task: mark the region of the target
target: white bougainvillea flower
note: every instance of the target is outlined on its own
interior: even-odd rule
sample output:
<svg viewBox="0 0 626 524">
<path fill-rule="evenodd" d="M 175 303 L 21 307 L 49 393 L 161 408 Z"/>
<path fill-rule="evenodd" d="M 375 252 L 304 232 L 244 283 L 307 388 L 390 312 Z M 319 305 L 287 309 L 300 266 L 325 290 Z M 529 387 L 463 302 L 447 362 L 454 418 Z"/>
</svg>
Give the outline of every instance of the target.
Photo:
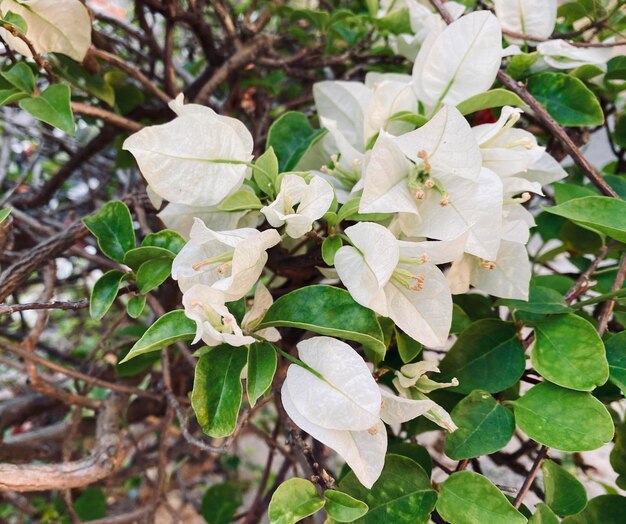
<svg viewBox="0 0 626 524">
<path fill-rule="evenodd" d="M 466 293 L 471 285 L 491 295 L 504 298 L 527 300 L 531 273 L 531 268 L 526 247 L 521 243 L 502 240 L 496 260 L 487 260 L 469 255 L 465 255 L 460 259 L 454 262 L 447 276 L 448 283 L 453 294 Z"/>
<path fill-rule="evenodd" d="M 1 0 L 0 8 L 4 14 L 10 11 L 23 17 L 27 25 L 27 36 L 37 52 L 43 54 L 54 52 L 64 54 L 77 61 L 82 62 L 91 44 L 91 20 L 87 9 L 83 3 L 78 0 Z M 24 56 L 31 57 L 32 53 L 24 42 L 4 29 L 0 29 L 0 35 L 9 46 Z"/>
<path fill-rule="evenodd" d="M 494 3 L 496 15 L 500 21 L 504 30 L 527 35 L 539 39 L 546 39 L 552 34 L 556 22 L 557 10 L 557 0 L 494 0 Z M 513 44 L 521 44 L 525 41 L 505 35 L 506 39 Z M 526 42 L 534 46 L 536 42 L 531 41 Z"/>
<path fill-rule="evenodd" d="M 580 48 L 560 39 L 543 42 L 537 45 L 537 50 L 548 65 L 556 69 L 571 69 L 585 65 L 591 65 L 604 66 L 611 57 L 613 52 L 610 48 L 590 47 Z"/>
<path fill-rule="evenodd" d="M 455 105 L 470 97 L 488 90 L 494 81 L 502 59 L 502 36 L 500 24 L 496 17 L 488 11 L 478 11 L 462 17 L 451 24 L 442 31 L 433 30 L 424 43 L 416 59 L 413 70 L 413 81 L 418 98 L 427 109 L 427 114 L 431 114 L 443 104 Z"/>
<path fill-rule="evenodd" d="M 251 228 L 246 228 L 230 231 L 216 232 L 206 227 L 200 219 L 196 219 L 191 229 L 189 242 L 183 247 L 174 260 L 172 268 L 172 278 L 178 281 L 180 289 L 184 292 L 195 284 L 209 285 L 223 293 L 227 302 L 241 299 L 254 285 L 261 274 L 268 257 L 266 251 L 280 242 L 280 235 L 274 230 L 259 231 Z"/>
<path fill-rule="evenodd" d="M 256 330 L 257 326 L 260 324 L 273 302 L 273 297 L 269 291 L 262 282 L 258 282 L 253 300 L 253 306 L 245 315 L 242 321 L 242 329 L 247 332 L 253 332 L 257 335 L 271 342 L 275 342 L 281 339 L 279 331 L 275 328 L 268 328 L 260 330 Z"/>
<path fill-rule="evenodd" d="M 170 103 L 170 107 L 178 116 L 169 123 L 147 127 L 129 137 L 122 147 L 133 154 L 146 181 L 157 194 L 171 202 L 191 206 L 215 206 L 241 186 L 249 170 L 245 163 L 252 160 L 253 138 L 243 123 L 236 119 L 219 115 L 209 108 L 196 104 L 182 105 L 182 94 Z"/>
<path fill-rule="evenodd" d="M 329 337 L 314 337 L 297 344 L 299 356 L 308 369 L 297 365 L 289 366 L 281 391 L 281 397 L 284 409 L 296 425 L 322 443 L 336 451 L 348 464 L 365 487 L 370 488 L 381 474 L 387 447 L 387 434 L 383 421 L 393 424 L 405 422 L 422 414 L 424 410 L 431 407 L 430 401 L 423 402 L 400 398 L 379 388 L 363 359 L 347 344 Z"/>
<path fill-rule="evenodd" d="M 341 280 L 356 301 L 383 316 L 390 317 L 406 334 L 429 347 L 441 347 L 447 341 L 452 317 L 452 301 L 443 273 L 430 261 L 425 250 L 421 250 L 418 243 L 397 240 L 385 227 L 374 223 L 362 222 L 346 229 L 345 233 L 351 242 L 352 246 L 344 246 L 337 251 L 335 258 L 335 267 Z"/>
<path fill-rule="evenodd" d="M 186 316 L 196 322 L 196 335 L 193 341 L 195 343 L 201 340 L 209 346 L 215 346 L 225 343 L 235 347 L 255 343 L 254 337 L 244 335 L 235 318 L 229 311 L 225 304 L 225 298 L 222 292 L 209 286 L 199 284 L 193 286 L 183 294 L 183 303 Z"/>
<path fill-rule="evenodd" d="M 274 227 L 279 227 L 286 224 L 286 234 L 293 238 L 299 238 L 311 230 L 313 222 L 323 216 L 329 209 L 334 197 L 334 192 L 332 186 L 320 176 L 313 176 L 308 184 L 300 175 L 288 174 L 283 177 L 280 189 L 275 201 L 261 209 L 270 225 Z"/>
</svg>

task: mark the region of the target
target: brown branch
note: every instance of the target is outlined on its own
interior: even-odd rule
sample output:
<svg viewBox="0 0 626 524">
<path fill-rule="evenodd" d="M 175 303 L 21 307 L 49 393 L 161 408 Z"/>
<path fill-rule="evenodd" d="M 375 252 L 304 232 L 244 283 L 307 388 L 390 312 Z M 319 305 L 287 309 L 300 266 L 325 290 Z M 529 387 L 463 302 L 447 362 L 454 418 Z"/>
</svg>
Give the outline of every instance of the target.
<svg viewBox="0 0 626 524">
<path fill-rule="evenodd" d="M 600 263 L 605 257 L 610 249 L 614 246 L 615 242 L 610 242 L 601 248 L 598 254 L 589 266 L 580 276 L 575 283 L 570 289 L 565 296 L 565 300 L 568 305 L 572 304 L 575 299 L 587 289 L 587 282 Z"/>
<path fill-rule="evenodd" d="M 142 129 L 143 125 L 137 122 L 101 108 L 78 102 L 71 102 L 71 108 L 74 113 L 97 118 L 107 123 L 130 132 L 136 132 Z"/>
<path fill-rule="evenodd" d="M 67 302 L 59 301 L 39 302 L 23 304 L 5 305 L 0 305 L 0 315 L 11 314 L 22 311 L 55 309 L 62 310 L 78 310 L 89 306 L 89 299 L 83 299 L 78 301 L 69 301 Z"/>
<path fill-rule="evenodd" d="M 615 307 L 615 299 L 613 299 L 603 303 L 599 310 L 598 323 L 598 333 L 602 336 L 605 332 L 607 328 L 609 320 Z M 623 254 L 615 280 L 611 288 L 612 293 L 621 289 L 626 279 L 626 254 Z"/>
<path fill-rule="evenodd" d="M 530 470 L 527 475 L 521 488 L 515 500 L 514 505 L 516 509 L 520 507 L 529 490 L 530 490 L 537 476 L 542 464 L 548 453 L 548 449 L 546 446 L 542 446 L 539 450 L 536 458 Z"/>
<path fill-rule="evenodd" d="M 554 40 L 561 40 L 573 46 L 583 48 L 609 48 L 622 46 L 626 45 L 626 42 L 622 41 L 601 43 L 597 42 L 578 42 L 567 40 L 563 38 L 540 38 L 525 34 L 503 29 L 503 34 L 516 39 L 537 42 L 539 43 Z"/>
<path fill-rule="evenodd" d="M 35 48 L 31 41 L 13 25 L 8 23 L 2 22 L 0 26 L 17 38 L 23 41 L 28 48 L 33 58 L 39 67 L 45 71 L 51 84 L 56 81 L 56 76 L 52 70 L 47 60 L 44 59 Z"/>
<path fill-rule="evenodd" d="M 75 488 L 91 484 L 111 475 L 119 469 L 126 455 L 126 451 L 123 441 L 123 436 L 120 431 L 120 421 L 125 398 L 121 396 L 113 395 L 105 402 L 104 407 L 99 416 L 96 433 L 96 445 L 91 455 L 80 460 L 63 463 L 51 464 L 32 464 L 26 465 L 0 464 L 0 491 L 7 491 L 26 492 Z"/>
</svg>

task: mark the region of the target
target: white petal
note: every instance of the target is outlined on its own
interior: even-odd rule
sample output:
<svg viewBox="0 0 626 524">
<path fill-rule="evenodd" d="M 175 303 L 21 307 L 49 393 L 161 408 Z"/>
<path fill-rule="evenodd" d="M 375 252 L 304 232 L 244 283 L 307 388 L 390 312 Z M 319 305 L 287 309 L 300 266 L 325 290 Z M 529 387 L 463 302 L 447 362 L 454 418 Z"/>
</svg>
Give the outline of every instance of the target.
<svg viewBox="0 0 626 524">
<path fill-rule="evenodd" d="M 382 386 L 381 391 L 383 402 L 383 406 L 381 410 L 381 417 L 384 422 L 388 424 L 400 424 L 414 419 L 424 414 L 435 406 L 434 402 L 427 400 L 415 400 L 400 397 L 392 393 Z"/>
<path fill-rule="evenodd" d="M 527 180 L 537 182 L 544 186 L 548 185 L 552 183 L 567 177 L 567 173 L 559 163 L 548 153 L 544 153 L 534 164 L 530 166 L 528 171 L 523 175 Z"/>
<path fill-rule="evenodd" d="M 418 109 L 418 103 L 409 78 L 404 81 L 386 81 L 376 84 L 365 114 L 364 123 L 364 138 L 366 143 L 378 132 L 383 129 L 394 135 L 399 135 L 414 128 L 411 124 L 399 121 L 389 122 L 390 118 L 397 113 L 404 111 L 416 113 Z"/>
<path fill-rule="evenodd" d="M 284 409 L 295 424 L 318 441 L 336 451 L 346 462 L 354 472 L 361 483 L 367 488 L 371 488 L 382 472 L 387 446 L 387 435 L 384 424 L 380 420 L 368 430 L 362 431 L 346 431 L 327 429 L 314 424 L 302 415 L 295 406 L 285 385 L 283 385 L 281 396 Z"/>
<path fill-rule="evenodd" d="M 418 259 L 424 255 L 429 262 L 436 265 L 448 263 L 452 262 L 462 256 L 467 240 L 469 233 L 465 232 L 458 237 L 448 241 L 425 241 L 421 242 L 399 241 L 400 251 L 401 258 L 413 258 Z"/>
<path fill-rule="evenodd" d="M 312 220 L 316 220 L 322 217 L 328 211 L 333 200 L 334 194 L 332 186 L 320 176 L 313 176 L 299 204 L 297 213 L 308 217 Z"/>
<path fill-rule="evenodd" d="M 299 365 L 290 365 L 285 382 L 291 397 L 299 412 L 314 424 L 330 429 L 362 431 L 370 428 L 378 422 L 381 404 L 381 397 L 379 389 L 363 359 L 347 344 L 329 337 L 314 337 L 301 342 L 297 346 L 301 360 L 322 376 L 322 380 Z"/>
<path fill-rule="evenodd" d="M 583 48 L 574 46 L 563 40 L 552 40 L 540 43 L 537 47 L 537 51 L 541 54 L 546 63 L 557 69 L 572 69 L 584 65 L 604 65 L 611 58 L 612 54 L 611 48 Z"/>
<path fill-rule="evenodd" d="M 497 266 L 493 269 L 487 269 L 477 263 L 472 264 L 470 279 L 472 285 L 485 292 L 498 297 L 527 300 L 531 272 L 531 268 L 526 247 L 522 244 L 506 241 L 502 241 L 499 253 L 495 262 Z"/>
<path fill-rule="evenodd" d="M 523 244 L 527 243 L 529 239 L 529 232 L 530 228 L 535 226 L 535 221 L 532 214 L 520 204 L 506 206 L 503 217 L 503 222 L 502 239 Z"/>
<path fill-rule="evenodd" d="M 220 211 L 215 207 L 195 207 L 170 203 L 161 211 L 158 215 L 168 229 L 171 229 L 181 234 L 185 239 L 189 239 L 189 234 L 195 218 L 202 220 L 206 226 L 215 231 L 231 230 L 237 228 L 241 220 L 248 211 L 234 212 L 228 212 Z"/>
<path fill-rule="evenodd" d="M 265 285 L 259 281 L 256 287 L 252 308 L 246 313 L 242 321 L 242 325 L 245 329 L 248 326 L 253 326 L 259 322 L 265 315 L 267 311 L 273 303 L 273 297 Z"/>
<path fill-rule="evenodd" d="M 467 254 L 454 262 L 446 275 L 448 285 L 452 294 L 463 294 L 468 292 L 470 288 L 470 276 L 474 261 L 474 257 Z"/>
<path fill-rule="evenodd" d="M 503 29 L 513 32 L 524 34 L 541 39 L 547 38 L 551 35 L 555 25 L 557 12 L 557 0 L 494 0 L 495 9 L 497 17 L 501 21 Z M 525 41 L 509 37 L 505 35 L 508 41 L 512 43 L 522 43 Z M 534 42 L 529 42 L 532 46 Z"/>
</svg>

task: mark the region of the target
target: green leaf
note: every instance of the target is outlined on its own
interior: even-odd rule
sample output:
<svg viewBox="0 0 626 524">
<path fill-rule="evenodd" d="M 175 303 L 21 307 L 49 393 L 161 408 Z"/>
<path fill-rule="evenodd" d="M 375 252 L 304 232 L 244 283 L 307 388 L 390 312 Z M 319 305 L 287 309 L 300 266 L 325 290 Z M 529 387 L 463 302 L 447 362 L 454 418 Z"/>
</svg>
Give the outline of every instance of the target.
<svg viewBox="0 0 626 524">
<path fill-rule="evenodd" d="M 616 56 L 607 62 L 607 69 L 605 77 L 606 80 L 626 80 L 626 56 Z"/>
<path fill-rule="evenodd" d="M 315 129 L 311 126 L 307 117 L 304 113 L 296 112 L 287 112 L 277 119 L 269 129 L 267 141 L 267 148 L 272 147 L 278 159 L 279 172 L 283 172 L 293 170 L 298 162 L 311 146 L 313 146 L 327 131 L 320 129 Z"/>
<path fill-rule="evenodd" d="M 138 270 L 141 265 L 151 260 L 158 259 L 168 259 L 172 260 L 175 258 L 175 254 L 169 250 L 164 248 L 151 246 L 141 246 L 143 247 L 134 248 L 127 251 L 124 257 L 123 263 L 134 270 Z"/>
<path fill-rule="evenodd" d="M 421 467 L 411 459 L 399 455 L 387 454 L 382 474 L 370 490 L 362 486 L 352 471 L 339 482 L 339 488 L 353 497 L 366 503 L 369 507 L 369 513 L 354 522 L 358 524 L 378 524 L 382 523 L 405 524 L 427 524 L 431 513 L 435 506 L 437 495 L 431 485 L 429 477 Z"/>
<path fill-rule="evenodd" d="M 473 524 L 477 523 L 484 524 L 525 524 L 528 520 L 515 509 L 504 495 L 495 485 L 482 475 L 467 471 L 455 472 L 440 485 L 440 491 L 437 503 L 437 510 L 443 519 L 452 524 Z"/>
<path fill-rule="evenodd" d="M 277 358 L 276 351 L 271 343 L 263 342 L 258 342 L 251 345 L 248 350 L 248 361 L 246 386 L 248 401 L 251 407 L 255 405 L 258 399 L 268 390 L 272 383 L 277 365 Z"/>
<path fill-rule="evenodd" d="M 420 445 L 412 443 L 395 440 L 390 440 L 388 446 L 388 453 L 391 454 L 400 455 L 408 458 L 412 460 L 422 467 L 429 477 L 432 473 L 432 467 L 433 469 L 432 459 L 427 449 Z"/>
<path fill-rule="evenodd" d="M 12 88 L 10 89 L 0 89 L 0 107 L 22 99 L 28 96 L 22 91 L 16 88 Z"/>
<path fill-rule="evenodd" d="M 462 332 L 470 326 L 472 322 L 467 313 L 457 304 L 453 304 L 453 312 L 452 325 L 450 331 L 451 334 L 457 334 Z"/>
<path fill-rule="evenodd" d="M 325 500 L 325 509 L 332 522 L 352 522 L 362 517 L 367 513 L 369 509 L 367 504 L 347 494 L 337 490 L 328 490 L 324 492 Z"/>
<path fill-rule="evenodd" d="M 388 122 L 401 121 L 410 123 L 414 125 L 418 128 L 421 127 L 427 123 L 429 119 L 423 115 L 407 111 L 402 111 L 397 113 L 396 113 L 389 118 Z"/>
<path fill-rule="evenodd" d="M 135 247 L 135 237 L 132 219 L 129 209 L 122 201 L 113 201 L 105 204 L 96 214 L 83 218 L 83 222 L 87 228 L 97 239 L 99 248 L 107 257 L 118 262 L 123 262 L 125 253 Z"/>
<path fill-rule="evenodd" d="M 12 208 L 3 208 L 5 209 L 0 209 L 0 224 L 1 224 L 7 219 L 10 214 L 12 210 Z"/>
<path fill-rule="evenodd" d="M 511 57 L 507 69 L 507 73 L 516 80 L 523 80 L 531 74 L 531 69 L 540 57 L 539 52 L 533 52 L 531 53 L 522 53 Z"/>
<path fill-rule="evenodd" d="M 558 385 L 568 388 L 583 391 L 590 391 L 606 382 L 609 376 L 609 370 L 603 342 L 592 324 L 583 318 L 573 314 L 567 314 L 534 322 L 535 340 L 531 355 L 531 361 L 535 370 L 545 378 Z"/>
<path fill-rule="evenodd" d="M 278 160 L 273 148 L 271 146 L 254 162 L 253 173 L 253 179 L 262 192 L 272 198 L 276 195 L 278 189 L 277 186 L 277 179 L 279 172 Z"/>
<path fill-rule="evenodd" d="M 142 247 L 155 247 L 165 249 L 177 255 L 186 243 L 186 241 L 180 234 L 175 231 L 166 229 L 167 230 L 162 230 L 156 233 L 151 233 L 145 237 L 141 244 Z"/>
<path fill-rule="evenodd" d="M 64 84 L 54 84 L 50 86 L 38 96 L 22 99 L 19 103 L 20 108 L 26 111 L 34 117 L 63 131 L 71 136 L 75 136 L 75 125 L 73 113 L 70 105 L 71 99 L 71 92 L 69 87 Z"/>
<path fill-rule="evenodd" d="M 588 504 L 584 510 L 576 515 L 567 517 L 563 519 L 562 524 L 623 524 L 626 513 L 626 497 L 618 495 L 601 495 L 590 500 Z"/>
<path fill-rule="evenodd" d="M 110 270 L 99 278 L 96 282 L 92 290 L 90 297 L 90 303 L 89 308 L 91 317 L 97 320 L 102 319 L 111 307 L 117 295 L 120 284 L 128 275 L 120 270 Z"/>
<path fill-rule="evenodd" d="M 274 493 L 271 499 L 268 512 L 270 524 L 293 524 L 319 511 L 324 505 L 324 501 L 318 493 L 316 488 L 310 481 L 299 478 L 291 478 L 280 485 Z"/>
<path fill-rule="evenodd" d="M 27 33 L 27 24 L 24 18 L 20 15 L 12 11 L 8 11 L 2 18 L 2 22 L 10 24 L 14 26 L 18 31 L 24 35 Z"/>
<path fill-rule="evenodd" d="M 127 305 L 127 309 L 128 315 L 132 318 L 138 318 L 144 310 L 146 302 L 146 295 L 138 295 L 131 297 L 128 301 Z"/>
<path fill-rule="evenodd" d="M 145 262 L 140 266 L 137 272 L 136 280 L 139 290 L 143 295 L 159 287 L 171 274 L 172 260 L 171 258 L 157 258 Z"/>
<path fill-rule="evenodd" d="M 496 302 L 496 305 L 503 306 L 520 311 L 545 315 L 550 314 L 566 313 L 573 310 L 565 303 L 563 296 L 557 291 L 546 287 L 536 286 L 531 286 L 528 301 L 511 299 L 501 299 Z"/>
<path fill-rule="evenodd" d="M 546 109 L 559 124 L 566 126 L 588 126 L 603 125 L 604 117 L 602 109 L 597 98 L 591 90 L 587 88 L 581 80 L 563 73 L 546 72 L 533 75 L 528 79 L 527 89 Z"/>
<path fill-rule="evenodd" d="M 471 97 L 458 104 L 457 108 L 463 115 L 467 115 L 479 111 L 498 107 L 509 106 L 525 107 L 526 105 L 519 96 L 512 92 L 502 88 L 497 88 Z"/>
<path fill-rule="evenodd" d="M 415 359 L 421 352 L 423 348 L 421 344 L 413 339 L 397 328 L 395 328 L 396 341 L 398 352 L 403 363 L 407 364 Z"/>
<path fill-rule="evenodd" d="M 342 247 L 343 243 L 341 237 L 337 235 L 338 236 L 332 236 L 325 238 L 322 244 L 322 257 L 325 263 L 330 266 L 334 266 L 334 260 L 336 252 Z"/>
<path fill-rule="evenodd" d="M 402 34 L 412 34 L 413 32 L 411 27 L 409 10 L 406 8 L 400 8 L 392 11 L 385 16 L 376 20 L 376 23 L 381 30 L 385 30 L 397 35 Z"/>
<path fill-rule="evenodd" d="M 590 196 L 596 196 L 599 194 L 592 187 L 569 183 L 559 183 L 553 185 L 554 193 L 554 198 L 557 205 L 576 198 L 580 198 Z"/>
<path fill-rule="evenodd" d="M 180 341 L 191 341 L 195 337 L 196 331 L 196 323 L 185 316 L 184 311 L 180 310 L 175 310 L 167 313 L 158 319 L 148 328 L 144 334 L 134 345 L 126 356 L 119 364 L 123 363 L 139 355 L 158 350 Z"/>
<path fill-rule="evenodd" d="M 558 206 L 544 208 L 548 212 L 566 218 L 584 227 L 607 235 L 621 242 L 626 242 L 626 201 L 609 197 L 595 196 L 572 199 Z"/>
<path fill-rule="evenodd" d="M 112 85 L 106 80 L 110 75 L 92 74 L 83 66 L 65 55 L 60 54 L 56 54 L 55 57 L 54 71 L 60 76 L 67 80 L 71 84 L 86 93 L 94 96 L 103 101 L 111 107 L 115 107 L 115 91 Z"/>
<path fill-rule="evenodd" d="M 251 191 L 243 189 L 236 192 L 224 199 L 218 207 L 219 211 L 230 212 L 248 210 L 257 210 L 263 208 L 263 205 L 257 196 Z"/>
<path fill-rule="evenodd" d="M 624 479 L 626 476 L 626 422 L 623 422 L 616 426 L 615 443 L 610 455 L 610 464 L 613 469 L 619 476 L 616 482 L 619 487 L 623 486 Z"/>
<path fill-rule="evenodd" d="M 210 485 L 202 497 L 201 508 L 201 513 L 207 524 L 231 524 L 237 510 L 243 503 L 241 486 L 231 481 Z"/>
<path fill-rule="evenodd" d="M 191 402 L 198 421 L 206 435 L 216 438 L 225 437 L 233 433 L 236 426 L 243 390 L 240 376 L 241 372 L 247 361 L 247 351 L 245 347 L 236 348 L 226 345 L 211 348 L 201 356 L 196 366 Z"/>
<path fill-rule="evenodd" d="M 603 404 L 588 393 L 563 388 L 548 382 L 543 382 L 534 386 L 519 399 L 514 402 L 516 424 L 532 439 L 547 446 L 558 450 L 571 452 L 586 451 L 596 449 L 611 441 L 614 431 L 613 423 L 610 415 Z"/>
<path fill-rule="evenodd" d="M 484 319 L 476 322 L 460 334 L 456 342 L 440 363 L 440 368 L 443 375 L 441 380 L 448 380 L 456 377 L 459 381 L 459 386 L 450 390 L 462 393 L 469 393 L 476 389 L 482 389 L 492 393 L 500 392 L 514 385 L 521 377 L 525 368 L 525 360 L 524 351 L 516 333 L 515 325 L 495 319 Z"/>
<path fill-rule="evenodd" d="M 455 460 L 473 458 L 493 453 L 505 447 L 513 436 L 515 429 L 515 423 L 513 415 L 509 410 L 499 405 L 490 394 L 484 391 L 476 390 L 459 402 L 452 411 L 451 416 L 458 428 L 455 432 L 446 435 L 445 448 L 446 455 Z"/>
<path fill-rule="evenodd" d="M 384 342 L 382 331 L 374 313 L 355 302 L 347 291 L 335 287 L 324 285 L 316 285 L 302 288 L 281 297 L 270 307 L 259 328 L 276 327 L 294 327 L 325 335 L 351 340 L 363 344 L 369 358 L 378 363 L 383 359 L 386 349 Z"/>
<path fill-rule="evenodd" d="M 615 385 L 621 389 L 623 394 L 626 395 L 626 331 L 622 331 L 608 339 L 606 343 L 606 355 L 609 366 L 609 380 Z"/>
<path fill-rule="evenodd" d="M 0 73 L 1 76 L 16 88 L 25 93 L 32 95 L 35 93 L 36 82 L 33 70 L 25 62 L 19 62 L 7 71 Z"/>
<path fill-rule="evenodd" d="M 550 507 L 543 503 L 541 503 L 536 506 L 535 512 L 529 520 L 529 524 L 559 524 L 559 520 Z"/>
<path fill-rule="evenodd" d="M 90 521 L 100 519 L 106 517 L 106 498 L 102 488 L 96 487 L 89 487 L 74 501 L 73 506 L 81 521 Z"/>
<path fill-rule="evenodd" d="M 545 502 L 557 515 L 573 515 L 578 513 L 583 510 L 587 503 L 587 497 L 585 487 L 571 474 L 558 464 L 550 460 L 544 460 L 542 467 L 543 479 L 545 494 Z"/>
</svg>

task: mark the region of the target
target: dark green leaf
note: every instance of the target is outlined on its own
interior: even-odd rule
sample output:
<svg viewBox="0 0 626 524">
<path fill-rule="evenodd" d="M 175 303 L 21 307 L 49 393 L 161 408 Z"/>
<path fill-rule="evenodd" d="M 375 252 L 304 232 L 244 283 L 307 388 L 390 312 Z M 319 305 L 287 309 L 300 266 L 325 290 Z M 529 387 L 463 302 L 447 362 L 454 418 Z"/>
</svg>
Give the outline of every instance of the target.
<svg viewBox="0 0 626 524">
<path fill-rule="evenodd" d="M 132 318 L 138 318 L 144 310 L 146 302 L 146 295 L 137 295 L 139 296 L 134 296 L 129 299 L 127 305 L 127 309 L 128 315 Z"/>
<path fill-rule="evenodd" d="M 626 477 L 626 422 L 623 422 L 616 426 L 615 443 L 610 455 L 610 464 L 613 469 L 619 476 L 617 480 L 617 485 L 621 487 Z"/>
<path fill-rule="evenodd" d="M 517 382 L 524 372 L 525 366 L 525 360 L 524 351 L 517 336 L 515 325 L 495 319 L 484 319 L 476 322 L 460 334 L 456 342 L 441 362 L 440 368 L 443 375 L 442 380 L 448 380 L 455 377 L 459 380 L 459 386 L 451 390 L 463 393 L 469 393 L 476 389 L 482 389 L 494 393 L 507 389 Z"/>
<path fill-rule="evenodd" d="M 513 436 L 515 425 L 513 414 L 496 402 L 490 394 L 484 391 L 476 390 L 459 402 L 452 411 L 451 416 L 458 428 L 455 432 L 447 434 L 445 444 L 445 452 L 452 459 L 459 460 L 477 457 L 493 453 L 505 447 Z"/>
<path fill-rule="evenodd" d="M 24 62 L 19 62 L 7 71 L 0 73 L 1 76 L 16 88 L 25 93 L 32 95 L 35 93 L 35 77 L 32 69 Z"/>
<path fill-rule="evenodd" d="M 471 97 L 458 104 L 457 108 L 464 116 L 481 110 L 506 106 L 510 106 L 525 107 L 525 104 L 519 96 L 512 92 L 502 88 L 497 88 Z"/>
<path fill-rule="evenodd" d="M 388 453 L 391 454 L 400 455 L 409 458 L 414 461 L 423 468 L 427 475 L 431 475 L 433 466 L 431 457 L 427 449 L 421 445 L 397 440 L 391 440 L 388 445 Z"/>
<path fill-rule="evenodd" d="M 504 306 L 521 311 L 540 314 L 551 314 L 566 313 L 573 310 L 565 303 L 562 295 L 559 292 L 549 288 L 538 286 L 531 286 L 528 301 L 509 299 L 499 299 L 496 304 Z"/>
<path fill-rule="evenodd" d="M 92 74 L 82 65 L 62 54 L 56 54 L 54 71 L 74 86 L 88 94 L 93 95 L 112 107 L 115 105 L 115 91 L 112 86 L 107 80 L 107 75 L 96 74 Z"/>
<path fill-rule="evenodd" d="M 580 513 L 576 515 L 567 517 L 563 519 L 562 524 L 623 524 L 626 513 L 626 497 L 618 495 L 601 495 L 590 500 L 586 508 Z"/>
<path fill-rule="evenodd" d="M 514 402 L 516 423 L 530 438 L 549 447 L 568 452 L 586 451 L 596 449 L 611 441 L 614 431 L 613 423 L 610 415 L 602 403 L 588 393 L 563 388 L 548 382 L 543 382 L 534 386 L 518 400 Z"/>
<path fill-rule="evenodd" d="M 607 62 L 607 69 L 605 77 L 606 80 L 626 80 L 626 56 L 616 56 Z"/>
<path fill-rule="evenodd" d="M 156 247 L 165 249 L 177 255 L 186 243 L 185 239 L 180 234 L 175 231 L 165 229 L 167 230 L 162 230 L 156 233 L 151 233 L 145 237 L 141 244 L 142 247 Z"/>
<path fill-rule="evenodd" d="M 82 521 L 90 521 L 106 517 L 106 498 L 102 489 L 98 487 L 89 487 L 73 502 L 74 509 Z"/>
<path fill-rule="evenodd" d="M 610 381 L 621 389 L 622 393 L 626 395 L 626 331 L 622 331 L 608 339 L 606 343 L 606 355 L 609 366 L 609 377 Z"/>
<path fill-rule="evenodd" d="M 99 278 L 96 282 L 92 290 L 90 298 L 90 304 L 89 308 L 91 317 L 97 320 L 102 319 L 111 307 L 117 295 L 120 283 L 128 275 L 118 270 L 110 270 Z"/>
<path fill-rule="evenodd" d="M 545 502 L 557 515 L 573 515 L 583 510 L 587 503 L 587 497 L 585 488 L 575 477 L 558 464 L 550 460 L 545 460 L 542 466 L 543 480 L 545 492 Z"/>
<path fill-rule="evenodd" d="M 564 126 L 591 126 L 603 124 L 604 120 L 603 112 L 598 100 L 592 91 L 588 89 L 582 81 L 578 79 L 563 73 L 546 72 L 533 75 L 528 79 L 527 89 L 547 110 L 558 123 Z"/>
<path fill-rule="evenodd" d="M 377 363 L 383 359 L 386 349 L 383 339 L 382 331 L 374 313 L 370 310 L 356 303 L 347 291 L 330 286 L 322 285 L 304 287 L 279 298 L 270 308 L 258 329 L 269 327 L 294 327 L 311 331 L 317 333 L 355 341 L 364 345 L 369 357 Z"/>
<path fill-rule="evenodd" d="M 293 524 L 318 511 L 324 506 L 324 501 L 318 493 L 316 488 L 310 481 L 299 478 L 291 478 L 280 485 L 273 495 L 270 502 L 268 515 L 270 524 Z"/>
<path fill-rule="evenodd" d="M 236 348 L 226 345 L 211 348 L 201 356 L 196 366 L 193 390 L 191 396 L 192 406 L 198 421 L 205 434 L 215 438 L 224 437 L 232 434 L 236 426 L 243 391 L 240 377 L 247 360 L 247 351 L 245 347 Z"/>
<path fill-rule="evenodd" d="M 148 261 L 156 259 L 168 259 L 172 260 L 175 258 L 175 254 L 169 250 L 161 247 L 147 246 L 141 246 L 143 247 L 134 248 L 127 251 L 124 257 L 123 263 L 137 271 L 142 264 Z"/>
<path fill-rule="evenodd" d="M 142 294 L 146 294 L 159 286 L 170 276 L 172 264 L 171 258 L 157 258 L 145 262 L 140 266 L 137 272 L 136 280 L 139 290 Z"/>
<path fill-rule="evenodd" d="M 38 96 L 23 99 L 19 102 L 19 106 L 36 118 L 59 129 L 72 136 L 75 136 L 75 125 L 73 113 L 70 105 L 71 99 L 71 95 L 70 88 L 64 84 L 54 84 L 50 86 Z"/>
<path fill-rule="evenodd" d="M 334 266 L 334 260 L 336 252 L 342 247 L 343 243 L 341 237 L 337 235 L 338 236 L 332 236 L 325 238 L 322 244 L 322 257 L 325 263 L 330 266 Z"/>
<path fill-rule="evenodd" d="M 96 214 L 83 218 L 83 222 L 86 226 L 96 238 L 101 251 L 108 257 L 118 262 L 124 262 L 124 256 L 126 252 L 135 247 L 135 237 L 132 219 L 129 209 L 122 201 L 113 201 L 105 204 Z"/>
<path fill-rule="evenodd" d="M 453 312 L 452 325 L 450 331 L 451 334 L 456 334 L 460 333 L 466 329 L 471 325 L 472 321 L 464 310 L 457 304 L 453 304 Z"/>
<path fill-rule="evenodd" d="M 368 512 L 368 508 L 367 504 L 354 498 L 347 494 L 337 490 L 328 490 L 324 492 L 325 500 L 325 509 L 329 517 L 331 522 L 352 522 L 364 516 Z"/>
<path fill-rule="evenodd" d="M 208 487 L 202 499 L 201 506 L 201 512 L 207 524 L 231 524 L 235 515 L 236 511 L 243 503 L 241 486 L 231 481 L 212 485 Z"/>
<path fill-rule="evenodd" d="M 271 385 L 273 380 L 277 365 L 277 358 L 276 351 L 272 344 L 264 342 L 258 342 L 251 345 L 248 350 L 248 361 L 246 386 L 248 401 L 250 406 L 254 406 L 256 402 L 268 389 Z"/>
<path fill-rule="evenodd" d="M 397 349 L 398 347 L 398 352 L 403 363 L 407 364 L 414 360 L 422 351 L 422 345 L 410 337 L 400 330 L 396 328 L 395 330 Z"/>
<path fill-rule="evenodd" d="M 141 354 L 159 350 L 170 345 L 180 341 L 191 341 L 194 337 L 196 333 L 196 323 L 185 316 L 184 311 L 180 310 L 175 310 L 167 313 L 161 317 L 148 328 L 144 334 L 135 344 L 126 356 L 120 363 L 123 363 Z"/>
</svg>

